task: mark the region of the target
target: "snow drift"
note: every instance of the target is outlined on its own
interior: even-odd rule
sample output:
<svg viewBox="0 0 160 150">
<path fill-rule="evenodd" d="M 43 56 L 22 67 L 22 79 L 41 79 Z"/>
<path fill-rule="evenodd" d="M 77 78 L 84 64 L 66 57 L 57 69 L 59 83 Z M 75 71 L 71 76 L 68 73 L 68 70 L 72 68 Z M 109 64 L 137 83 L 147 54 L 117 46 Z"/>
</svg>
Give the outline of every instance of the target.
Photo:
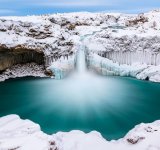
<svg viewBox="0 0 160 150">
<path fill-rule="evenodd" d="M 108 141 L 102 137 L 100 133 L 93 131 L 89 133 L 85 133 L 81 131 L 61 132 L 51 135 L 46 134 L 41 131 L 39 125 L 34 123 L 29 120 L 24 120 L 20 119 L 18 115 L 8 115 L 10 116 L 0 117 L 0 149 L 3 150 L 19 149 L 24 150 L 36 150 L 34 149 L 43 150 L 92 150 L 108 150 L 106 149 L 115 150 L 159 150 L 160 146 L 159 140 L 160 138 L 160 121 L 156 121 L 152 123 L 144 124 L 137 125 L 135 128 L 128 132 L 124 138 L 117 140 Z"/>
</svg>

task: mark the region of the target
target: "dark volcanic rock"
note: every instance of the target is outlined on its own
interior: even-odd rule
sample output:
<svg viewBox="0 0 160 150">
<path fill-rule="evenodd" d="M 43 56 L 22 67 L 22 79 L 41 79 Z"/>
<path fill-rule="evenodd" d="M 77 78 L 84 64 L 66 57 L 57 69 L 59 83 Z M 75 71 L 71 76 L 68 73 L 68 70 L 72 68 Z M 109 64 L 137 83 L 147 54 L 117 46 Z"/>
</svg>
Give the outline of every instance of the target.
<svg viewBox="0 0 160 150">
<path fill-rule="evenodd" d="M 14 65 L 18 64 L 22 64 L 34 62 L 40 65 L 43 65 L 44 63 L 44 53 L 37 50 L 38 51 L 29 49 L 15 47 L 17 48 L 8 49 L 4 47 L 4 49 L 1 49 L 0 47 L 0 71 L 2 71 Z"/>
</svg>

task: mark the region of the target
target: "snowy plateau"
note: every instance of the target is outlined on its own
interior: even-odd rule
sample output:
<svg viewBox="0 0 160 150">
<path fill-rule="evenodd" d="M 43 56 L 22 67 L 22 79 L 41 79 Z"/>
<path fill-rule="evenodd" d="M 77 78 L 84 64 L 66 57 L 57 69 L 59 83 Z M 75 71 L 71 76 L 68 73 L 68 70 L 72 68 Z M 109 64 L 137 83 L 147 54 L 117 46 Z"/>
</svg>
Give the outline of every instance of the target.
<svg viewBox="0 0 160 150">
<path fill-rule="evenodd" d="M 147 13 L 138 14 L 102 13 L 92 13 L 86 12 L 74 13 L 56 14 L 37 16 L 15 17 L 0 17 L 0 82 L 10 78 L 29 76 L 34 76 L 45 77 L 49 76 L 58 79 L 63 77 L 75 68 L 77 51 L 81 49 L 85 50 L 86 61 L 88 69 L 103 75 L 114 75 L 135 77 L 136 79 L 149 80 L 155 82 L 160 82 L 160 10 L 155 10 Z M 160 150 L 160 121 L 156 121 L 152 123 L 138 125 L 127 134 L 123 139 L 108 141 L 102 137 L 100 133 L 93 131 L 89 133 L 85 133 L 81 131 L 59 132 L 52 135 L 47 135 L 41 131 L 40 126 L 28 120 L 22 120 L 16 115 L 10 115 L 0 118 L 0 150 Z"/>
</svg>

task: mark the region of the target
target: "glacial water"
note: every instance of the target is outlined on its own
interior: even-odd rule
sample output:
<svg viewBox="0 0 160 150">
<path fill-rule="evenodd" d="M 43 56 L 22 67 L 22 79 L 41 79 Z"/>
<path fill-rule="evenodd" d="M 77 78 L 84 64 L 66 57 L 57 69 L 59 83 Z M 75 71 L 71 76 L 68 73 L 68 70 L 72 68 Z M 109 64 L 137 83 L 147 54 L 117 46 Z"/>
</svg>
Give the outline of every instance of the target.
<svg viewBox="0 0 160 150">
<path fill-rule="evenodd" d="M 160 119 L 160 84 L 146 81 L 141 81 L 136 79 L 123 77 L 108 77 L 101 76 L 87 72 L 86 68 L 84 51 L 79 51 L 77 61 L 77 71 L 63 80 L 57 80 L 46 78 L 35 78 L 31 77 L 25 78 L 8 80 L 0 83 L 0 116 L 11 114 L 17 114 L 24 119 L 29 119 L 40 125 L 43 131 L 49 134 L 55 133 L 59 131 L 81 130 L 85 132 L 89 132 L 95 130 L 101 133 L 108 140 L 121 138 L 131 129 L 136 125 L 142 122 L 151 122 Z"/>
<path fill-rule="evenodd" d="M 97 130 L 107 139 L 116 139 L 122 137 L 137 124 L 144 122 L 151 122 L 160 118 L 160 84 L 137 80 L 136 79 L 121 77 L 115 77 L 89 76 L 82 76 L 80 77 L 73 77 L 72 79 L 56 80 L 50 79 L 28 78 L 10 80 L 0 83 L 0 116 L 11 114 L 18 114 L 24 119 L 29 119 L 39 124 L 44 132 L 51 134 L 59 131 L 82 130 L 86 132 Z"/>
</svg>

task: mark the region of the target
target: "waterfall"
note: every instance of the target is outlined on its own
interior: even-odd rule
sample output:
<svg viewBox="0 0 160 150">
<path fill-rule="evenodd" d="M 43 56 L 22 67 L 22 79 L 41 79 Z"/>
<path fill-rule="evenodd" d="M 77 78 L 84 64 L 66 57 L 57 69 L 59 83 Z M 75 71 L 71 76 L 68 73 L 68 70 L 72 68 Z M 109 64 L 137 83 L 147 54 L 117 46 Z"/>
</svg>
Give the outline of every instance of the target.
<svg viewBox="0 0 160 150">
<path fill-rule="evenodd" d="M 81 36 L 80 41 L 81 41 L 81 45 L 79 46 L 79 50 L 77 51 L 76 60 L 76 69 L 78 73 L 83 73 L 87 71 L 86 58 L 86 48 L 84 43 L 83 42 L 85 39 L 86 38 L 89 36 L 96 34 L 98 32 L 103 31 L 101 30 L 99 31 L 94 31 L 90 34 L 88 34 Z"/>
<path fill-rule="evenodd" d="M 77 53 L 76 60 L 76 68 L 78 72 L 78 73 L 82 73 L 86 72 L 86 64 L 85 57 L 85 53 L 84 49 L 80 49 Z"/>
</svg>

